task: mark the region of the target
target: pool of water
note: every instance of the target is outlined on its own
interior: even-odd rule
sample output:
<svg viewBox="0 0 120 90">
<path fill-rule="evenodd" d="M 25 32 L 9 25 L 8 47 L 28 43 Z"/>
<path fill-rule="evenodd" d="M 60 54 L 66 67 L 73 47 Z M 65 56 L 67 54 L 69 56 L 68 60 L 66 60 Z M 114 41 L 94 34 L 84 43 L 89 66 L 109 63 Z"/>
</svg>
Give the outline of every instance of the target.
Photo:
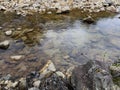
<svg viewBox="0 0 120 90">
<path fill-rule="evenodd" d="M 71 23 L 66 25 L 64 21 L 64 24 L 58 24 L 59 27 L 47 28 L 48 29 L 42 32 L 42 36 L 41 38 L 41 33 L 32 33 L 30 34 L 34 34 L 32 40 L 38 42 L 31 46 L 27 45 L 24 41 L 19 38 L 15 40 L 11 37 L 3 37 L 2 36 L 3 40 L 6 38 L 10 40 L 11 42 L 10 47 L 6 50 L 0 50 L 0 68 L 1 74 L 6 74 L 10 73 L 12 74 L 21 73 L 26 73 L 32 70 L 39 70 L 40 67 L 48 60 L 52 60 L 55 64 L 57 69 L 63 70 L 75 65 L 83 64 L 87 62 L 89 60 L 98 60 L 103 61 L 107 63 L 111 63 L 120 58 L 120 19 L 118 18 L 120 15 L 117 15 L 117 16 L 105 18 L 102 18 L 97 21 L 93 24 L 86 24 L 84 23 L 80 20 L 76 20 Z M 10 55 L 11 57 L 13 55 L 24 55 L 24 59 L 18 61 L 14 61 L 10 59 Z M 27 39 L 31 39 L 31 37 L 27 37 Z"/>
</svg>

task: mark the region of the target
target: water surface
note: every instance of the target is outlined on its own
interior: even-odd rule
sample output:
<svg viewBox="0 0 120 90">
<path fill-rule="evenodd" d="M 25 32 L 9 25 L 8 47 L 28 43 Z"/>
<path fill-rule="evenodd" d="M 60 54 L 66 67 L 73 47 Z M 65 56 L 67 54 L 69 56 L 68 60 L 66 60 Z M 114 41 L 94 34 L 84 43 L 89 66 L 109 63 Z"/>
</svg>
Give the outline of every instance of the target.
<svg viewBox="0 0 120 90">
<path fill-rule="evenodd" d="M 120 57 L 120 20 L 118 17 L 119 15 L 115 16 L 106 18 L 102 18 L 97 21 L 93 24 L 86 24 L 84 23 L 80 20 L 76 20 L 71 23 L 65 23 L 65 22 L 61 24 L 57 23 L 58 27 L 54 22 L 52 28 L 47 28 L 45 31 L 39 32 L 39 30 L 35 32 L 26 32 L 22 35 L 16 39 L 13 39 L 13 37 L 10 37 L 2 36 L 1 41 L 7 38 L 7 39 L 11 40 L 11 44 L 8 50 L 0 50 L 0 71 L 4 74 L 10 73 L 15 74 L 16 72 L 21 73 L 26 73 L 26 71 L 37 70 L 42 66 L 40 65 L 44 65 L 44 61 L 48 60 L 52 60 L 55 64 L 57 69 L 58 69 L 62 70 L 72 66 L 82 64 L 89 60 L 98 60 L 103 61 L 108 63 L 112 63 L 114 61 L 119 59 Z M 18 61 L 12 61 L 9 57 L 13 55 L 22 55 L 26 56 L 22 60 Z M 30 40 L 32 41 L 28 43 L 34 43 L 31 47 L 25 43 L 29 41 L 26 40 Z M 34 35 L 31 38 L 30 34 Z"/>
</svg>

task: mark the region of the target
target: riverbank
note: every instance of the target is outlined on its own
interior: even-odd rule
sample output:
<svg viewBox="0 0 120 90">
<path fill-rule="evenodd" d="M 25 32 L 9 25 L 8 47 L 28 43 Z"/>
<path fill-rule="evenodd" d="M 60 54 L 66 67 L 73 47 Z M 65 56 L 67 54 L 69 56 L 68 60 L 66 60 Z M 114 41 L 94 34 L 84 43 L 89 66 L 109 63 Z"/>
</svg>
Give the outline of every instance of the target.
<svg viewBox="0 0 120 90">
<path fill-rule="evenodd" d="M 0 3 L 0 10 L 7 12 L 15 12 L 19 15 L 20 14 L 24 16 L 26 16 L 28 14 L 32 14 L 36 12 L 41 13 L 45 13 L 50 14 L 54 13 L 59 14 L 64 13 L 68 13 L 73 9 L 81 9 L 79 10 L 83 9 L 83 11 L 91 12 L 95 12 L 106 11 L 106 10 L 108 11 L 115 12 L 119 13 L 120 11 L 120 5 L 119 7 L 120 3 L 119 0 L 102 0 L 98 1 L 94 0 L 88 0 L 90 1 L 86 0 L 9 0 L 11 1 L 5 0 L 1 0 Z"/>
</svg>

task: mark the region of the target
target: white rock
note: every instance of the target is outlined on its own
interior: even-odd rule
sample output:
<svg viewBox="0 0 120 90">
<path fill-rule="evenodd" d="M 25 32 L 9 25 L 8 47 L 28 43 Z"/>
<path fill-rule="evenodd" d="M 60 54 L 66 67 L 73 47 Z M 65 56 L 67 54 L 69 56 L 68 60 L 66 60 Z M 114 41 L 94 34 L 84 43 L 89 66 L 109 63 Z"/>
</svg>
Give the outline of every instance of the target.
<svg viewBox="0 0 120 90">
<path fill-rule="evenodd" d="M 67 55 L 62 58 L 66 59 L 71 58 L 69 57 L 71 56 Z"/>
<path fill-rule="evenodd" d="M 48 12 L 46 13 L 48 14 L 52 14 L 52 12 L 50 11 Z"/>
<path fill-rule="evenodd" d="M 0 49 L 7 49 L 9 47 L 10 43 L 10 41 L 8 40 L 4 40 L 6 41 L 0 42 Z"/>
<path fill-rule="evenodd" d="M 17 80 L 16 83 L 15 81 L 12 85 L 13 88 L 17 86 L 18 84 Z"/>
<path fill-rule="evenodd" d="M 5 34 L 5 35 L 10 36 L 12 34 L 12 30 L 8 30 L 10 31 L 6 31 Z"/>
<path fill-rule="evenodd" d="M 56 74 L 61 77 L 64 78 L 65 78 L 65 76 L 62 72 L 58 71 L 57 70 Z"/>
<path fill-rule="evenodd" d="M 3 27 L 0 27 L 0 31 L 2 28 Z"/>
<path fill-rule="evenodd" d="M 23 58 L 23 55 L 17 55 L 9 57 L 13 60 L 19 60 Z"/>
<path fill-rule="evenodd" d="M 39 79 L 37 82 L 36 80 L 33 84 L 33 86 L 39 88 L 41 81 Z"/>
</svg>

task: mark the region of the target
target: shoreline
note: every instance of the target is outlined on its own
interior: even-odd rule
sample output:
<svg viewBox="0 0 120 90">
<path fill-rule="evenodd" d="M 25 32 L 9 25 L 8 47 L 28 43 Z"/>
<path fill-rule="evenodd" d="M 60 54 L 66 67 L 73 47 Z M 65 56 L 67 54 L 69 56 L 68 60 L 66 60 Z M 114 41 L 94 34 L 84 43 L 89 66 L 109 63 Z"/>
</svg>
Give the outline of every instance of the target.
<svg viewBox="0 0 120 90">
<path fill-rule="evenodd" d="M 26 1 L 22 0 L 13 0 L 9 1 L 5 0 L 7 1 L 2 0 L 1 2 L 0 0 L 0 9 L 1 11 L 10 12 L 16 12 L 16 14 L 26 16 L 26 15 L 36 13 L 34 12 L 43 13 L 50 14 L 55 13 L 57 14 L 68 13 L 73 9 L 83 9 L 83 11 L 94 13 L 95 12 L 105 11 L 109 11 L 119 13 L 120 11 L 120 2 L 116 0 L 107 0 L 109 1 L 105 0 L 100 1 L 92 0 L 89 1 L 85 0 L 80 0 L 82 1 L 74 0 L 76 1 L 70 0 L 63 1 L 55 0 L 24 0 Z"/>
</svg>

